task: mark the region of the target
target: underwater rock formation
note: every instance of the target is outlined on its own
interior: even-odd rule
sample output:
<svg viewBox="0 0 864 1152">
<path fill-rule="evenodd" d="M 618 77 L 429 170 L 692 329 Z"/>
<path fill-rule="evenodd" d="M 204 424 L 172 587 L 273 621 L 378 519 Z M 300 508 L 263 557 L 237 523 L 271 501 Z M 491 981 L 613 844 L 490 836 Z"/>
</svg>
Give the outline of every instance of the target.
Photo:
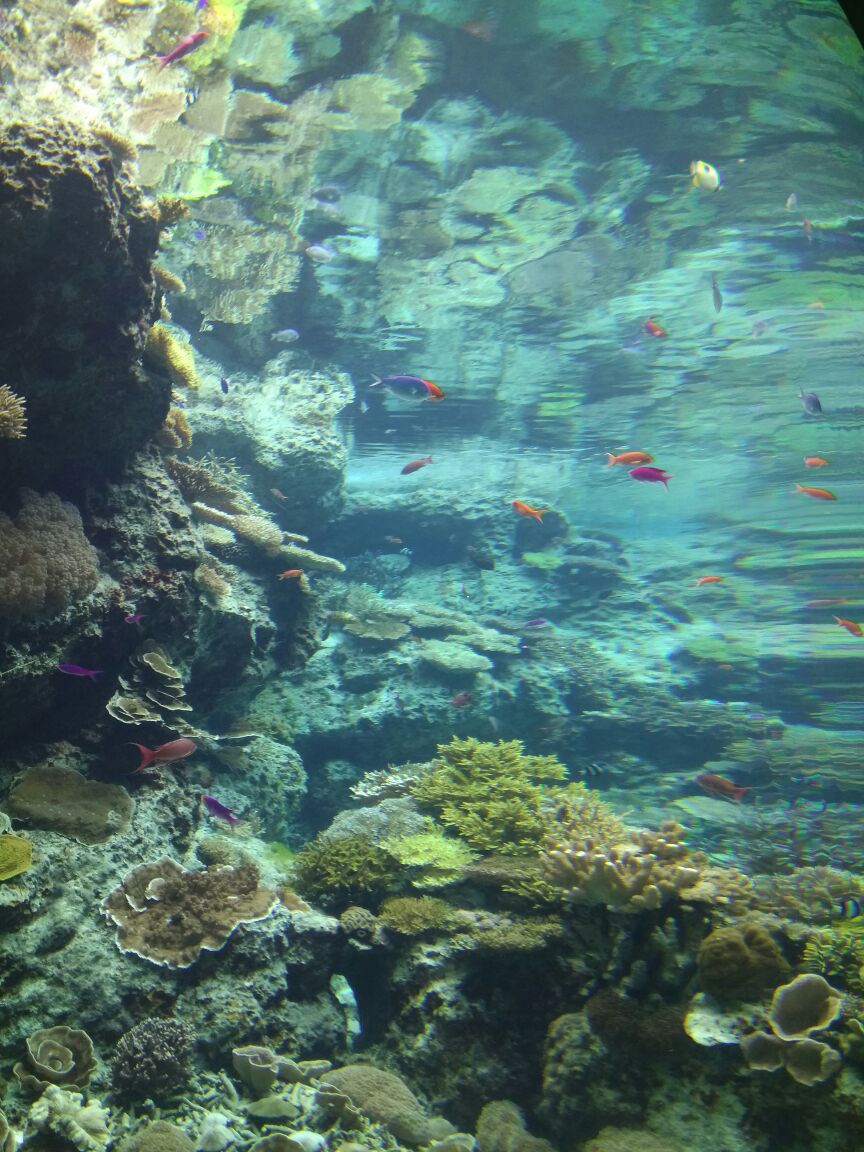
<svg viewBox="0 0 864 1152">
<path fill-rule="evenodd" d="M 151 266 L 159 244 L 160 223 L 107 143 L 81 126 L 58 121 L 9 124 L 0 135 L 0 222 L 7 240 L 0 255 L 0 277 L 10 287 L 0 321 L 0 378 L 27 401 L 28 437 L 11 443 L 0 464 L 2 479 L 45 486 L 99 475 L 116 468 L 160 426 L 168 407 L 169 385 L 146 378 L 136 364 L 149 326 L 157 317 L 160 299 Z"/>
</svg>

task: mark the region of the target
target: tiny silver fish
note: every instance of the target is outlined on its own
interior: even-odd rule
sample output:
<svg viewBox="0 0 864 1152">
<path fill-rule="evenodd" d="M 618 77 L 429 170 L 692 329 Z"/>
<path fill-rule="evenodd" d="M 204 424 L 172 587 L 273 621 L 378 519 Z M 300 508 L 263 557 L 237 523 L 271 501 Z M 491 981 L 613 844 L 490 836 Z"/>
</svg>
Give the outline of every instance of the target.
<svg viewBox="0 0 864 1152">
<path fill-rule="evenodd" d="M 272 334 L 271 339 L 281 343 L 288 344 L 294 343 L 300 339 L 300 334 L 298 330 L 291 328 L 285 328 Z"/>
<path fill-rule="evenodd" d="M 720 313 L 723 305 L 723 298 L 717 281 L 716 276 L 712 276 L 712 296 L 715 312 Z"/>
</svg>

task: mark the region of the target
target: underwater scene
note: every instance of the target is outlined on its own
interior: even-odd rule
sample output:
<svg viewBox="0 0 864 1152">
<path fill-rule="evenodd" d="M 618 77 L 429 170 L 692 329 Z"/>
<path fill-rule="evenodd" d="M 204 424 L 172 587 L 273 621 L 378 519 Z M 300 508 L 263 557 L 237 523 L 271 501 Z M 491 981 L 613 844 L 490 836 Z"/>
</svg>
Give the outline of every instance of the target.
<svg viewBox="0 0 864 1152">
<path fill-rule="evenodd" d="M 0 0 L 0 1152 L 860 1152 L 864 1147 L 864 229 L 864 50 L 836 0 Z"/>
</svg>

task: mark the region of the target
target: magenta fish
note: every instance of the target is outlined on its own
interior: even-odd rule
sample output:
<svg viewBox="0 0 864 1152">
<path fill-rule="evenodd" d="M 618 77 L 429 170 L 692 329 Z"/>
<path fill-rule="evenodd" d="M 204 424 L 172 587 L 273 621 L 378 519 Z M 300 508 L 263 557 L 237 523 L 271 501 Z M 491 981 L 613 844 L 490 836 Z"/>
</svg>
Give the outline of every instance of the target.
<svg viewBox="0 0 864 1152">
<path fill-rule="evenodd" d="M 208 813 L 217 818 L 227 821 L 232 827 L 241 822 L 239 817 L 234 814 L 232 810 L 210 795 L 205 794 L 201 796 L 203 804 Z"/>
<path fill-rule="evenodd" d="M 154 57 L 160 64 L 160 70 L 191 53 L 207 38 L 208 34 L 205 30 L 200 29 L 193 32 L 182 39 L 166 54 Z"/>
<path fill-rule="evenodd" d="M 668 488 L 667 481 L 672 477 L 661 468 L 650 466 L 640 466 L 629 470 L 629 474 L 634 480 L 651 483 L 655 483 L 659 482 Z"/>
<path fill-rule="evenodd" d="M 133 624 L 138 623 L 143 619 L 144 614 L 139 612 L 135 612 L 124 615 L 123 619 L 125 623 Z"/>
<path fill-rule="evenodd" d="M 55 666 L 65 674 L 76 677 L 89 678 L 95 681 L 98 676 L 102 674 L 102 670 L 94 670 L 70 663 L 59 663 Z"/>
</svg>

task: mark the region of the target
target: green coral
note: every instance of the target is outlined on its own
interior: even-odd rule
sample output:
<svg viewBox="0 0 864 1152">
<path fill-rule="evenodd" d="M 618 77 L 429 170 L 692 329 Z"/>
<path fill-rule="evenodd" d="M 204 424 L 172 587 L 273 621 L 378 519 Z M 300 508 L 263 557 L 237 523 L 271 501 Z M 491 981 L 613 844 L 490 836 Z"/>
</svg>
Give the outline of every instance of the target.
<svg viewBox="0 0 864 1152">
<path fill-rule="evenodd" d="M 346 906 L 353 903 L 374 902 L 400 879 L 400 866 L 391 854 L 368 838 L 354 835 L 319 835 L 299 851 L 294 859 L 293 878 L 300 895 L 320 900 L 329 906 Z"/>
<path fill-rule="evenodd" d="M 530 952 L 546 948 L 551 940 L 562 938 L 565 931 L 563 923 L 555 916 L 518 918 L 501 918 L 490 924 L 480 922 L 471 930 L 454 939 L 455 947 L 464 946 L 498 952 Z"/>
<path fill-rule="evenodd" d="M 429 931 L 446 931 L 454 925 L 458 918 L 458 910 L 442 899 L 428 896 L 414 897 L 391 897 L 383 903 L 379 913 L 379 919 L 388 929 L 401 935 L 416 936 Z"/>
<path fill-rule="evenodd" d="M 805 946 L 802 959 L 802 968 L 806 972 L 822 976 L 826 979 L 857 995 L 864 995 L 864 926 L 853 920 L 841 923 L 831 930 L 820 931 L 812 937 Z"/>
<path fill-rule="evenodd" d="M 430 821 L 428 830 L 401 837 L 386 840 L 382 846 L 404 867 L 415 870 L 410 882 L 417 888 L 431 888 L 444 886 L 459 878 L 463 871 L 475 858 L 467 844 L 455 837 L 447 835 Z"/>
<path fill-rule="evenodd" d="M 483 742 L 470 738 L 441 746 L 429 772 L 414 783 L 411 790 L 418 803 L 434 809 L 442 823 L 451 828 L 473 848 L 483 853 L 518 855 L 536 852 L 547 830 L 543 784 L 563 781 L 566 769 L 555 757 L 526 755 L 521 741 Z"/>
<path fill-rule="evenodd" d="M 30 869 L 32 865 L 32 845 L 29 840 L 12 834 L 1 834 L 0 839 L 0 881 L 9 879 Z"/>
</svg>

